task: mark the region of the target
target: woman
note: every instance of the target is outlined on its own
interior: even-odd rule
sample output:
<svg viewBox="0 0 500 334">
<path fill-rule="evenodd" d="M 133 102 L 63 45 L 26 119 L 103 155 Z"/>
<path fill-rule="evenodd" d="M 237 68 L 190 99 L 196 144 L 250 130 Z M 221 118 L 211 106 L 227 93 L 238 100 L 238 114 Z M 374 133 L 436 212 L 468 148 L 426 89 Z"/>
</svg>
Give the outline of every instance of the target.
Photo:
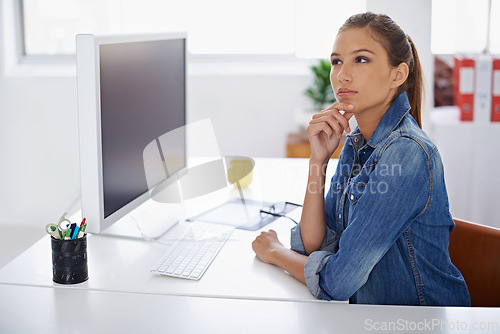
<svg viewBox="0 0 500 334">
<path fill-rule="evenodd" d="M 284 247 L 279 241 L 274 231 L 264 232 L 253 242 L 252 246 L 258 258 L 265 262 L 279 266 L 306 284 L 309 290 L 315 297 L 330 300 L 349 300 L 353 303 L 381 304 L 470 306 L 470 300 L 466 284 L 461 274 L 450 261 L 448 250 L 449 235 L 454 225 L 449 209 L 441 159 L 435 146 L 421 129 L 420 115 L 423 85 L 421 65 L 413 41 L 388 16 L 365 13 L 350 17 L 339 30 L 331 54 L 331 85 L 338 101 L 312 118 L 307 130 L 312 151 L 309 163 L 309 176 L 300 224 L 292 229 L 291 250 Z M 326 197 L 324 195 L 325 173 L 331 155 L 337 147 L 344 130 L 349 133 Z M 359 126 L 351 132 L 348 121 L 354 115 Z"/>
</svg>

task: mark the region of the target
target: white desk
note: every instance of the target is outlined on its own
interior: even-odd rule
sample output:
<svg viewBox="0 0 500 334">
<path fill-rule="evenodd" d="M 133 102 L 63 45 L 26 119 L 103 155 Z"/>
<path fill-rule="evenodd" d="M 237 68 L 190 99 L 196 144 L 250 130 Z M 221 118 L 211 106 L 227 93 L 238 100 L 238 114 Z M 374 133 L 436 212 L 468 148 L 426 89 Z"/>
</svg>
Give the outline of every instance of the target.
<svg viewBox="0 0 500 334">
<path fill-rule="evenodd" d="M 251 299 L 292 300 L 314 300 L 305 285 L 278 268 L 263 263 L 255 257 L 251 244 L 258 232 L 235 230 L 233 234 L 200 281 L 194 281 L 157 275 L 149 271 L 167 247 L 154 242 L 123 239 L 97 235 L 88 235 L 88 254 L 89 280 L 70 287 L 76 289 L 82 289 L 194 296 L 210 296 Z M 52 282 L 52 272 L 50 239 L 47 235 L 13 261 L 0 270 L 0 283 L 20 284 L 36 286 L 69 288 Z M 272 224 L 280 234 L 286 237 L 291 224 L 284 218 Z M 181 229 L 180 225 L 172 231 L 174 233 Z"/>
<path fill-rule="evenodd" d="M 0 269 L 0 332 L 81 332 L 85 333 L 114 332 L 163 332 L 171 326 L 174 332 L 243 333 L 268 332 L 293 333 L 338 331 L 343 333 L 380 332 L 383 325 L 413 326 L 438 321 L 441 327 L 428 329 L 429 324 L 418 333 L 462 333 L 450 327 L 453 322 L 462 321 L 469 329 L 477 323 L 497 327 L 484 333 L 500 333 L 500 309 L 476 309 L 458 308 L 365 306 L 315 300 L 304 285 L 278 268 L 263 263 L 256 259 L 250 243 L 260 231 L 252 232 L 236 230 L 200 281 L 191 281 L 152 274 L 148 270 L 161 255 L 167 246 L 153 242 L 89 235 L 88 243 L 89 281 L 69 286 L 52 283 L 50 239 L 45 236 L 13 261 Z M 307 160 L 258 159 L 255 172 L 255 183 L 245 192 L 253 197 L 260 192 L 267 195 L 260 198 L 269 201 L 287 200 L 301 202 L 307 177 Z M 275 229 L 283 243 L 289 244 L 289 230 L 293 223 L 282 218 L 265 227 Z M 182 229 L 182 225 L 174 228 L 166 237 L 175 238 Z M 87 321 L 73 322 L 70 317 L 79 313 Z M 291 214 L 295 219 L 301 215 L 298 209 Z M 406 327 L 399 332 L 412 332 Z M 55 323 L 57 315 L 63 320 Z"/>
<path fill-rule="evenodd" d="M 285 333 L 289 334 L 300 333 L 433 333 L 498 333 L 500 329 L 500 309 L 483 309 L 352 305 L 324 302 L 317 303 L 187 297 L 71 289 L 60 289 L 20 286 L 0 285 L 0 333 L 107 333 L 242 333 Z"/>
<path fill-rule="evenodd" d="M 194 281 L 157 275 L 149 271 L 165 251 L 168 246 L 155 242 L 120 238 L 98 235 L 88 235 L 88 256 L 89 280 L 69 288 L 104 291 L 132 292 L 190 296 L 221 297 L 250 299 L 314 301 L 306 286 L 280 269 L 263 263 L 255 257 L 250 244 L 261 231 L 252 232 L 236 229 L 200 281 Z M 287 200 L 301 203 L 307 179 L 308 162 L 304 159 L 257 159 L 254 174 L 254 182 L 245 192 L 247 198 L 261 199 L 270 201 Z M 0 269 L 0 283 L 19 284 L 35 286 L 68 288 L 52 282 L 52 272 L 50 238 L 48 234 L 13 261 Z M 285 245 L 289 245 L 289 232 L 294 223 L 285 218 L 280 218 L 262 229 L 266 230 L 272 228 L 278 232 L 280 239 Z M 194 213 L 193 207 L 204 209 L 210 198 L 206 196 L 200 200 L 187 202 L 189 214 Z M 187 223 L 183 222 L 173 228 L 165 237 L 174 240 L 182 231 Z M 215 195 L 225 201 L 227 196 L 238 191 L 229 187 L 226 191 Z M 300 208 L 290 213 L 296 220 L 300 220 Z M 333 161 L 331 171 L 336 166 Z M 19 270 L 19 268 L 30 268 L 27 270 Z"/>
</svg>

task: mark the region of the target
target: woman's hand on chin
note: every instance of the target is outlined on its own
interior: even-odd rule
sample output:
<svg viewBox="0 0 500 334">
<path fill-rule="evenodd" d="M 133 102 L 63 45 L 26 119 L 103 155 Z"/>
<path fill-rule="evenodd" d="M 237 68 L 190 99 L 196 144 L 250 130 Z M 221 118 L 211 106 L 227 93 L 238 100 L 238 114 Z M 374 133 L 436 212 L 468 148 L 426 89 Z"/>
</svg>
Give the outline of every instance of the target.
<svg viewBox="0 0 500 334">
<path fill-rule="evenodd" d="M 307 131 L 311 148 L 311 160 L 317 162 L 323 163 L 328 160 L 338 146 L 343 132 L 350 132 L 349 120 L 354 114 L 354 105 L 337 102 L 328 108 L 314 115 L 308 126 Z M 343 115 L 340 111 L 345 111 Z"/>
</svg>

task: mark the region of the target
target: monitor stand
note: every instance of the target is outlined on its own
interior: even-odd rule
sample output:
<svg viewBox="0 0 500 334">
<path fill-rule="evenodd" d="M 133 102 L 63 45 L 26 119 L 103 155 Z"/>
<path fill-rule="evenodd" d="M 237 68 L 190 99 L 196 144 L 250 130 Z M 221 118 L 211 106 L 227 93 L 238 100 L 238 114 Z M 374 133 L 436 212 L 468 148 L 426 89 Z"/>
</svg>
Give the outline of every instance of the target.
<svg viewBox="0 0 500 334">
<path fill-rule="evenodd" d="M 184 217 L 184 204 L 173 204 L 159 203 L 149 199 L 144 203 L 109 227 L 98 233 L 100 235 L 149 240 L 156 240 L 162 237 Z"/>
</svg>

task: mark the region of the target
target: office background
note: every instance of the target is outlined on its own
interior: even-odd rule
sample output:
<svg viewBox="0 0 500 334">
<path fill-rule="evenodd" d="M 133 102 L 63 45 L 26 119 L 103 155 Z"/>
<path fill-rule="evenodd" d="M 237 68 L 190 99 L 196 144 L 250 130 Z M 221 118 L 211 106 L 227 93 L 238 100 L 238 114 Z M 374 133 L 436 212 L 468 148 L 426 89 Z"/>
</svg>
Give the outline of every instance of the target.
<svg viewBox="0 0 500 334">
<path fill-rule="evenodd" d="M 49 64 L 32 72 L 26 64 L 17 65 L 12 50 L 16 43 L 13 27 L 14 0 L 2 0 L 0 8 L 0 154 L 2 163 L 0 177 L 0 225 L 11 225 L 42 228 L 47 222 L 56 220 L 78 197 L 79 184 L 78 134 L 75 75 Z M 287 134 L 299 130 L 294 118 L 295 108 L 309 104 L 303 93 L 312 78 L 308 67 L 312 61 L 307 59 L 294 59 L 275 57 L 262 58 L 247 56 L 229 58 L 222 56 L 192 57 L 188 74 L 188 121 L 211 118 L 222 154 L 264 157 L 284 157 Z M 430 113 L 433 106 L 433 73 L 434 59 L 431 50 L 431 25 L 432 1 L 366 0 L 366 10 L 388 13 L 412 37 L 418 47 L 427 82 L 427 95 L 424 128 L 432 138 L 438 138 L 440 142 L 454 139 L 431 124 Z M 448 143 L 440 147 L 446 167 L 457 178 L 471 176 L 473 171 L 455 171 L 452 165 L 468 159 L 468 152 L 463 152 L 462 159 L 452 157 L 452 151 L 457 149 L 456 145 Z M 448 188 L 459 195 L 450 194 L 452 208 L 464 219 L 473 219 L 458 201 L 469 201 L 464 183 L 449 184 Z M 498 195 L 487 189 L 482 200 L 492 207 L 499 202 Z M 492 137 L 488 142 L 493 161 L 498 160 L 500 149 Z M 491 225 L 494 213 L 479 222 Z M 334 36 L 334 31 L 325 33 Z"/>
</svg>

